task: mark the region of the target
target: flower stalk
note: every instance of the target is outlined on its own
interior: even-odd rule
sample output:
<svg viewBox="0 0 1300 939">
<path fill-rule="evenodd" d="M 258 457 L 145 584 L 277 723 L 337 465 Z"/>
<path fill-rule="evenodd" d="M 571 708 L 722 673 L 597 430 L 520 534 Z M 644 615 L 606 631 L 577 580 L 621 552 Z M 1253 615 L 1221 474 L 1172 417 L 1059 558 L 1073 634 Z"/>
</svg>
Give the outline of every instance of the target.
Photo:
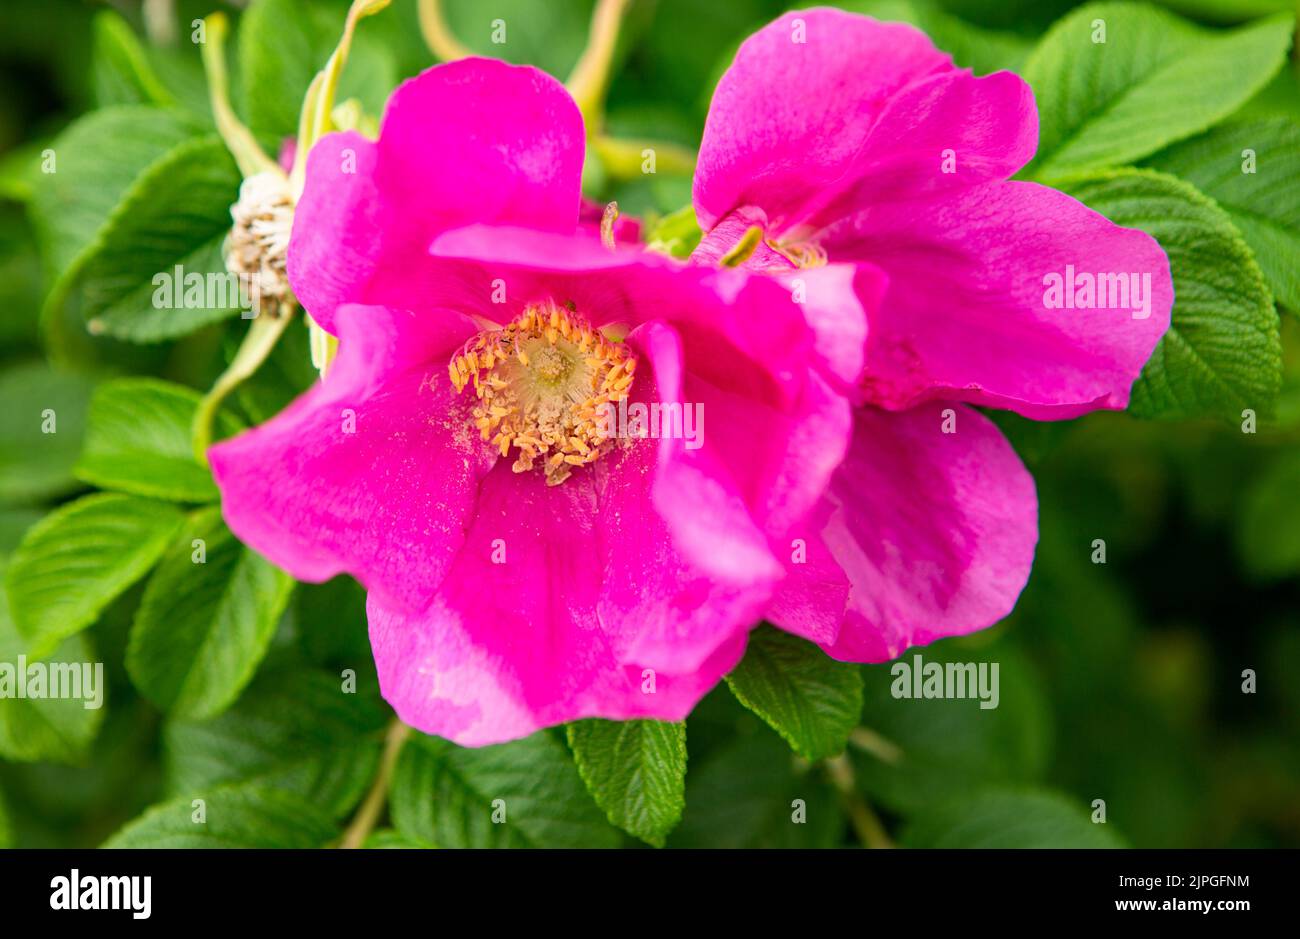
<svg viewBox="0 0 1300 939">
<path fill-rule="evenodd" d="M 411 732 L 410 728 L 395 717 L 388 728 L 378 770 L 370 789 L 338 844 L 340 849 L 354 849 L 363 847 L 378 820 L 386 804 L 390 781 L 400 753 Z"/>
</svg>

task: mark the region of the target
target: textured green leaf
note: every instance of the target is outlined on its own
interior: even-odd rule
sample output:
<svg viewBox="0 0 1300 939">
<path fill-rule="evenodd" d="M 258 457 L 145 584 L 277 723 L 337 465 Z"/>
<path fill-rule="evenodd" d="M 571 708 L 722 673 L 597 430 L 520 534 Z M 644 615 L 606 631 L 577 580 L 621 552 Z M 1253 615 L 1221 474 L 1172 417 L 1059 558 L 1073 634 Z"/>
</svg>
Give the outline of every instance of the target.
<svg viewBox="0 0 1300 939">
<path fill-rule="evenodd" d="M 103 848 L 321 848 L 338 836 L 338 830 L 328 815 L 319 808 L 293 794 L 266 787 L 237 787 L 215 790 L 203 796 L 205 821 L 200 823 L 193 821 L 197 810 L 188 796 L 151 808 L 109 839 Z"/>
<path fill-rule="evenodd" d="M 255 0 L 242 17 L 238 39 L 240 74 L 248 123 L 253 130 L 279 140 L 295 134 L 303 98 L 314 75 L 324 67 L 340 37 L 344 21 L 338 10 L 303 0 Z M 398 79 L 390 51 L 363 28 L 356 33 L 335 99 L 341 101 L 356 97 L 368 113 L 378 116 Z M 285 23 L 294 23 L 294 29 L 285 29 Z"/>
<path fill-rule="evenodd" d="M 339 818 L 349 811 L 364 794 L 377 768 L 381 746 L 378 734 L 385 725 L 386 713 L 376 696 L 344 692 L 341 677 L 296 666 L 264 671 L 230 710 L 210 721 L 169 721 L 163 732 L 168 791 L 175 796 L 234 786 L 263 786 L 289 792 Z"/>
<path fill-rule="evenodd" d="M 1169 257 L 1176 297 L 1171 328 L 1162 339 L 1133 388 L 1130 410 L 1139 416 L 1171 419 L 1214 416 L 1240 421 L 1243 408 L 1266 414 L 1272 409 L 1281 383 L 1281 351 L 1278 316 L 1264 278 L 1250 251 L 1226 213 L 1188 183 L 1148 170 L 1122 170 L 1062 181 L 1061 188 L 1120 225 L 1143 229 L 1156 238 Z"/>
<path fill-rule="evenodd" d="M 103 720 L 105 691 L 101 684 L 95 691 L 100 707 L 86 707 L 91 689 L 83 687 L 83 698 L 66 698 L 0 697 L 0 758 L 24 762 L 34 761 L 76 763 L 83 759 Z M 29 664 L 36 659 L 28 654 L 27 644 L 14 627 L 6 595 L 0 591 L 0 662 L 17 668 L 20 655 L 27 655 Z M 62 643 L 46 663 L 94 664 L 94 656 L 84 636 L 75 636 Z"/>
<path fill-rule="evenodd" d="M 752 632 L 744 659 L 727 677 L 728 684 L 741 703 L 764 719 L 800 754 L 809 759 L 829 757 L 842 751 L 850 732 L 857 723 L 862 709 L 862 680 L 857 666 L 832 659 L 811 643 L 767 625 Z"/>
<path fill-rule="evenodd" d="M 920 848 L 1117 848 L 1125 845 L 1106 823 L 1093 823 L 1082 807 L 1055 793 L 1041 790 L 992 789 L 972 794 L 930 809 L 913 819 L 902 833 L 901 842 L 904 846 Z"/>
<path fill-rule="evenodd" d="M 66 493 L 77 486 L 71 472 L 80 447 L 92 384 L 84 378 L 52 371 L 46 364 L 33 362 L 14 366 L 0 371 L 0 400 L 5 404 L 0 410 L 0 502 L 34 502 Z M 51 415 L 54 433 L 43 432 Z"/>
<path fill-rule="evenodd" d="M 190 427 L 201 395 L 183 386 L 148 378 L 127 378 L 101 383 L 91 400 L 86 440 L 81 458 L 74 470 L 77 477 L 90 484 L 135 494 L 183 502 L 210 502 L 220 496 L 208 470 L 198 465 L 193 456 Z M 224 434 L 234 433 L 238 426 L 225 414 Z"/>
<path fill-rule="evenodd" d="M 1196 27 L 1170 13 L 1146 6 L 1095 2 L 1072 11 L 1050 29 L 1024 65 L 1024 75 L 1034 89 L 1040 117 L 1040 150 L 1029 171 L 1044 180 L 1079 171 L 1124 165 L 1151 154 L 1169 144 L 1205 130 L 1225 118 L 1261 89 L 1281 66 L 1289 47 L 1294 18 L 1280 15 L 1228 32 L 1215 32 Z M 1094 42 L 1098 20 L 1105 24 L 1105 42 Z"/>
<path fill-rule="evenodd" d="M 445 847 L 613 847 L 619 845 L 619 833 L 607 823 L 588 794 L 564 747 L 543 731 L 522 740 L 475 749 L 460 748 L 437 738 L 416 735 L 400 753 L 390 792 L 390 808 L 396 829 L 408 838 Z M 493 823 L 493 812 L 505 811 L 504 822 Z"/>
<path fill-rule="evenodd" d="M 149 165 L 195 134 L 198 128 L 190 119 L 172 110 L 141 106 L 124 106 L 97 110 L 75 121 L 50 145 L 56 157 L 55 172 L 41 174 L 32 196 L 33 217 L 51 274 L 68 273 L 81 260 L 100 248 L 101 231 L 134 182 Z"/>
<path fill-rule="evenodd" d="M 1147 165 L 1189 181 L 1223 208 L 1246 240 L 1278 301 L 1295 312 L 1300 312 L 1300 123 L 1285 118 L 1244 123 L 1223 124 L 1208 133 L 1176 145 L 1151 158 Z M 1245 172 L 1247 149 L 1253 153 L 1254 172 Z"/>
<path fill-rule="evenodd" d="M 578 769 L 592 796 L 613 824 L 655 846 L 662 847 L 666 836 L 679 821 L 683 810 L 687 754 L 685 726 L 681 724 L 649 720 L 612 721 L 593 719 L 570 723 L 566 730 Z"/>
<path fill-rule="evenodd" d="M 252 676 L 265 653 L 292 590 L 293 580 L 236 540 L 221 521 L 219 511 L 213 507 L 196 514 L 170 549 L 147 586 L 131 632 L 125 661 L 133 684 L 153 703 L 177 717 L 199 719 L 213 717 L 230 705 Z M 201 539 L 206 556 L 204 563 L 195 563 L 193 541 Z"/>
<path fill-rule="evenodd" d="M 16 628 L 31 643 L 33 655 L 47 655 L 64 639 L 92 624 L 106 605 L 144 575 L 154 565 L 183 521 L 183 514 L 165 503 L 120 494 L 94 494 L 58 508 L 29 531 L 15 552 L 6 575 L 6 585 Z"/>
<path fill-rule="evenodd" d="M 149 63 L 144 47 L 125 20 L 113 10 L 104 10 L 96 14 L 93 23 L 92 82 L 97 102 L 101 107 L 136 104 L 176 106 L 176 99 L 161 81 Z"/>
<path fill-rule="evenodd" d="M 427 849 L 435 847 L 434 845 L 412 839 L 393 829 L 380 829 L 372 833 L 366 840 L 363 847 L 369 849 Z"/>
<path fill-rule="evenodd" d="M 210 135 L 187 140 L 177 145 L 142 172 L 110 216 L 102 233 L 102 247 L 89 257 L 77 276 L 77 284 L 83 292 L 83 312 L 91 332 L 134 342 L 152 342 L 184 335 L 207 324 L 239 314 L 243 306 L 238 281 L 226 271 L 222 247 L 232 223 L 230 208 L 239 196 L 240 175 L 221 138 Z M 191 287 L 202 277 L 202 290 Z"/>
</svg>

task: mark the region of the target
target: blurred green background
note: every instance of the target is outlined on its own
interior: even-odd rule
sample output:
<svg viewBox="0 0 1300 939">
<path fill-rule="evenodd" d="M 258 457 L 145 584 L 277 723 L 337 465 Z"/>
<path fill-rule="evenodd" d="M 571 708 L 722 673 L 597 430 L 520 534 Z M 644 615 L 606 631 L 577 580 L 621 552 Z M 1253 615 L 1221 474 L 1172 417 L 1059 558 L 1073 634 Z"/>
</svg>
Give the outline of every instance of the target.
<svg viewBox="0 0 1300 939">
<path fill-rule="evenodd" d="M 1300 325 L 1293 310 L 1282 312 L 1287 385 L 1276 417 L 1248 436 L 1236 425 L 1143 422 L 1109 413 L 1051 426 L 998 416 L 1039 483 L 1042 535 L 1031 581 L 1013 617 L 987 633 L 939 644 L 924 655 L 1001 661 L 1002 706 L 989 714 L 961 702 L 897 702 L 888 697 L 888 666 L 868 667 L 864 724 L 908 755 L 900 764 L 851 747 L 856 783 L 892 833 L 917 822 L 911 809 L 993 785 L 1043 785 L 1083 808 L 1105 799 L 1109 824 L 1136 846 L 1300 846 Z M 121 374 L 155 375 L 203 390 L 231 352 L 230 326 L 218 324 L 166 345 L 138 346 L 81 336 L 56 351 L 41 341 L 37 319 L 54 272 L 26 211 L 39 151 L 78 114 L 115 99 L 113 82 L 92 54 L 94 17 L 109 5 L 68 0 L 8 0 L 0 6 L 0 556 L 9 553 L 32 521 L 82 490 L 68 472 L 78 453 L 86 402 L 95 382 Z M 121 663 L 138 586 L 119 599 L 88 635 L 109 674 L 109 703 L 92 747 L 61 762 L 0 759 L 0 795 L 18 846 L 92 846 L 163 796 L 183 790 L 161 715 L 134 692 Z M 670 845 L 848 844 L 852 829 L 837 811 L 795 832 L 783 823 L 791 797 L 817 804 L 836 800 L 825 771 L 793 760 L 783 742 L 721 689 L 705 700 L 688 724 L 690 751 L 686 814 Z M 742 37 L 786 9 L 773 0 L 644 0 L 633 6 L 609 98 L 609 131 L 696 145 L 713 85 Z M 478 51 L 534 63 L 564 78 L 585 43 L 591 3 L 578 0 L 464 0 L 448 3 L 448 17 L 460 40 Z M 344 581 L 299 589 L 263 670 L 369 664 L 360 591 Z M 1015 56 L 1072 4 L 1058 0 L 946 0 L 940 3 L 858 2 L 844 7 L 889 16 L 956 14 Z M 170 91 L 201 109 L 204 91 L 197 55 L 185 39 L 190 21 L 228 4 L 184 1 L 173 5 L 179 40 L 169 45 L 165 18 L 148 21 L 137 3 L 111 4 L 158 47 L 151 52 Z M 414 2 L 399 0 L 363 26 L 366 42 L 380 48 L 394 80 L 432 64 L 415 25 Z M 591 170 L 589 193 L 637 214 L 667 213 L 689 202 L 690 179 L 667 174 L 616 184 Z M 1242 20 L 1289 4 L 1257 0 L 1179 0 L 1165 4 L 1207 24 Z M 1250 113 L 1300 116 L 1295 61 L 1249 108 Z M 41 409 L 59 413 L 58 452 L 36 447 Z M 285 370 L 305 382 L 305 340 L 286 342 Z M 337 29 L 346 3 L 318 2 L 322 21 Z M 500 16 L 510 27 L 506 45 L 491 45 L 487 23 Z M 1107 542 L 1106 564 L 1091 562 L 1096 538 Z M 1257 692 L 1242 693 L 1244 669 L 1257 673 Z M 363 783 L 376 755 L 358 755 Z"/>
</svg>

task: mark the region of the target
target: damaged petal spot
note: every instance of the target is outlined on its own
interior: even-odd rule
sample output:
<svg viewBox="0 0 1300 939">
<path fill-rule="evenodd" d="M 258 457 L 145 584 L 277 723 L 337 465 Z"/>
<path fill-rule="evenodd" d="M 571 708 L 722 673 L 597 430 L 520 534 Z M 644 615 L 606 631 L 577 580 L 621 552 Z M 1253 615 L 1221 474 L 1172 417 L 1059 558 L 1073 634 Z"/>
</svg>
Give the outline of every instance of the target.
<svg viewBox="0 0 1300 939">
<path fill-rule="evenodd" d="M 627 398 L 638 361 L 623 344 L 612 341 L 571 310 L 550 301 L 529 305 L 520 316 L 503 328 L 484 331 L 471 339 L 449 363 L 449 377 L 459 393 L 472 385 L 478 401 L 471 414 L 482 440 L 491 442 L 504 458 L 513 447 L 518 453 L 512 468 L 517 473 L 531 471 L 539 459 L 549 485 L 559 485 L 569 477 L 573 468 L 595 462 L 613 446 L 603 416 L 606 407 Z"/>
</svg>

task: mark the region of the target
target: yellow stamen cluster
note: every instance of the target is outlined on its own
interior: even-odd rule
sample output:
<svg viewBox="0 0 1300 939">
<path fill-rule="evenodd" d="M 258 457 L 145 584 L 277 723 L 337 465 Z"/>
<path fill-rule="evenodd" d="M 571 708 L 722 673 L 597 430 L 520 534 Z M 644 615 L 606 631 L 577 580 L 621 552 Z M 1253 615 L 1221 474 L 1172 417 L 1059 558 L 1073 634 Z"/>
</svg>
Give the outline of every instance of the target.
<svg viewBox="0 0 1300 939">
<path fill-rule="evenodd" d="M 513 446 L 519 453 L 512 467 L 515 472 L 527 472 L 541 458 L 548 485 L 558 485 L 567 479 L 575 467 L 592 463 L 612 447 L 603 409 L 626 399 L 633 381 L 637 361 L 622 343 L 612 341 L 568 308 L 551 301 L 528 306 L 521 315 L 503 328 L 479 333 L 449 363 L 449 376 L 458 393 L 472 384 L 478 401 L 471 413 L 482 438 L 496 447 L 504 458 Z"/>
</svg>

